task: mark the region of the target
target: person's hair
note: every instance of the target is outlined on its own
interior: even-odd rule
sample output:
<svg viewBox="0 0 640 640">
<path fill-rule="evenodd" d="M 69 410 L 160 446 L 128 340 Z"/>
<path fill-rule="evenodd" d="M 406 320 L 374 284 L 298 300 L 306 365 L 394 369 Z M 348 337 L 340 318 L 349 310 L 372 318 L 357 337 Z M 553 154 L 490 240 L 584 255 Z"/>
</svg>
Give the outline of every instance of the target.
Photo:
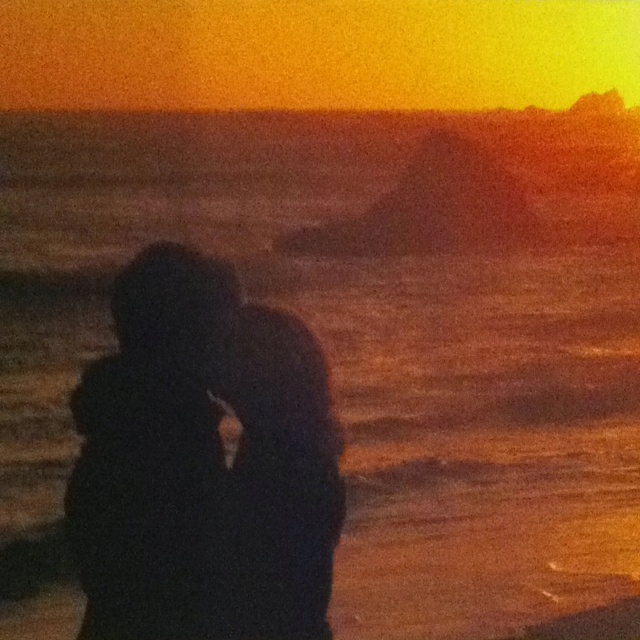
<svg viewBox="0 0 640 640">
<path fill-rule="evenodd" d="M 233 342 L 230 348 L 233 372 L 228 377 L 234 387 L 231 392 L 239 416 L 250 437 L 266 438 L 295 450 L 302 450 L 324 456 L 337 457 L 343 452 L 343 438 L 340 426 L 334 416 L 331 397 L 328 369 L 322 350 L 314 336 L 301 320 L 291 314 L 262 305 L 250 304 L 244 307 L 238 317 Z"/>
<path fill-rule="evenodd" d="M 197 349 L 222 330 L 232 310 L 240 306 L 242 297 L 240 286 L 233 268 L 225 262 L 206 258 L 196 250 L 177 243 L 163 242 L 147 246 L 117 276 L 112 294 L 111 310 L 118 339 L 123 350 L 152 351 L 190 344 Z"/>
</svg>

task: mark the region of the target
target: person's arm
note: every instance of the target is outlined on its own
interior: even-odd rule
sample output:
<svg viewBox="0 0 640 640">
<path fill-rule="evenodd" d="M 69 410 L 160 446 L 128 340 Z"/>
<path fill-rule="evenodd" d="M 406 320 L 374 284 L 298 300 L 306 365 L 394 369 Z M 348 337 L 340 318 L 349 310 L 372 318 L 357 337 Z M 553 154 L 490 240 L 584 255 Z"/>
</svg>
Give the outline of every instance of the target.
<svg viewBox="0 0 640 640">
<path fill-rule="evenodd" d="M 297 470 L 291 481 L 291 500 L 287 510 L 288 520 L 282 542 L 281 550 L 284 573 L 284 589 L 283 610 L 287 619 L 286 626 L 297 631 L 303 638 L 306 633 L 316 637 L 327 630 L 327 611 L 331 595 L 333 575 L 333 554 L 343 525 L 345 510 L 344 485 L 336 469 L 315 461 L 301 460 L 296 463 Z"/>
</svg>

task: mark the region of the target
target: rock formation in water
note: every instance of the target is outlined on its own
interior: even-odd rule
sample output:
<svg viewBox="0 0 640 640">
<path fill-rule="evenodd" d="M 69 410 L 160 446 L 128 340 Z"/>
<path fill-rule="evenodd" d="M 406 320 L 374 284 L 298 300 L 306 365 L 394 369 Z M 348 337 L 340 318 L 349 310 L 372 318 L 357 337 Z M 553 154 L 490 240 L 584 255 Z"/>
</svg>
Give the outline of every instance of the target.
<svg viewBox="0 0 640 640">
<path fill-rule="evenodd" d="M 624 101 L 622 97 L 615 88 L 602 94 L 595 93 L 595 92 L 581 96 L 570 108 L 570 113 L 578 115 L 620 115 L 624 113 L 625 109 Z"/>
<path fill-rule="evenodd" d="M 275 249 L 284 253 L 296 255 L 416 255 L 441 252 L 457 252 L 477 250 L 508 250 L 539 241 L 543 234 L 542 225 L 529 206 L 523 186 L 482 147 L 448 130 L 436 130 L 430 135 L 401 178 L 396 188 L 385 196 L 365 215 L 354 220 L 331 223 L 317 228 L 306 228 L 283 236 L 276 242 Z"/>
</svg>

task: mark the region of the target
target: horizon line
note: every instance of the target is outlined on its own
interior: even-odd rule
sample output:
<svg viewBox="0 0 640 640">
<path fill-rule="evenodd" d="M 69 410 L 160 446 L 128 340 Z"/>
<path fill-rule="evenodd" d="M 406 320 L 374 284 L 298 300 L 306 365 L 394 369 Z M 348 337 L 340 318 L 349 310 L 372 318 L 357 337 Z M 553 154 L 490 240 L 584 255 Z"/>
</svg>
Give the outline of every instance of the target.
<svg viewBox="0 0 640 640">
<path fill-rule="evenodd" d="M 287 115 L 339 114 L 348 115 L 418 115 L 435 114 L 462 115 L 477 115 L 499 113 L 519 114 L 536 112 L 552 114 L 561 114 L 571 112 L 571 108 L 553 109 L 529 105 L 523 108 L 497 107 L 482 109 L 441 109 L 395 108 L 391 109 L 345 108 L 231 108 L 227 109 L 205 108 L 176 109 L 146 108 L 62 108 L 55 107 L 37 108 L 22 108 L 0 109 L 0 116 L 5 115 L 258 115 L 262 114 Z M 640 106 L 625 107 L 623 113 L 635 111 L 640 111 Z M 594 115 L 610 115 L 606 113 L 599 114 Z"/>
</svg>

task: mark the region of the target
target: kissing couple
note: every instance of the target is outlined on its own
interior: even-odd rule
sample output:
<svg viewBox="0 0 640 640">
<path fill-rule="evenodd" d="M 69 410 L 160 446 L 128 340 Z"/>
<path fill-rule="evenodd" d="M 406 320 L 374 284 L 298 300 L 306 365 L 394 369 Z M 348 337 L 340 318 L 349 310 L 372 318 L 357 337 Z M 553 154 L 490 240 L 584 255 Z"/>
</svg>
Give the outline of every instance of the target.
<svg viewBox="0 0 640 640">
<path fill-rule="evenodd" d="M 72 397 L 71 406 L 77 430 L 84 438 L 81 452 L 68 484 L 65 502 L 67 539 L 88 602 L 78 640 L 325 640 L 332 638 L 327 616 L 332 585 L 333 555 L 345 517 L 345 491 L 337 464 L 343 447 L 340 428 L 333 415 L 327 367 L 314 335 L 293 315 L 244 300 L 233 269 L 180 244 L 158 243 L 140 252 L 116 278 L 110 307 L 119 347 L 117 354 L 90 363 Z M 233 466 L 227 469 L 219 428 L 227 406 L 232 408 L 243 429 Z"/>
</svg>

